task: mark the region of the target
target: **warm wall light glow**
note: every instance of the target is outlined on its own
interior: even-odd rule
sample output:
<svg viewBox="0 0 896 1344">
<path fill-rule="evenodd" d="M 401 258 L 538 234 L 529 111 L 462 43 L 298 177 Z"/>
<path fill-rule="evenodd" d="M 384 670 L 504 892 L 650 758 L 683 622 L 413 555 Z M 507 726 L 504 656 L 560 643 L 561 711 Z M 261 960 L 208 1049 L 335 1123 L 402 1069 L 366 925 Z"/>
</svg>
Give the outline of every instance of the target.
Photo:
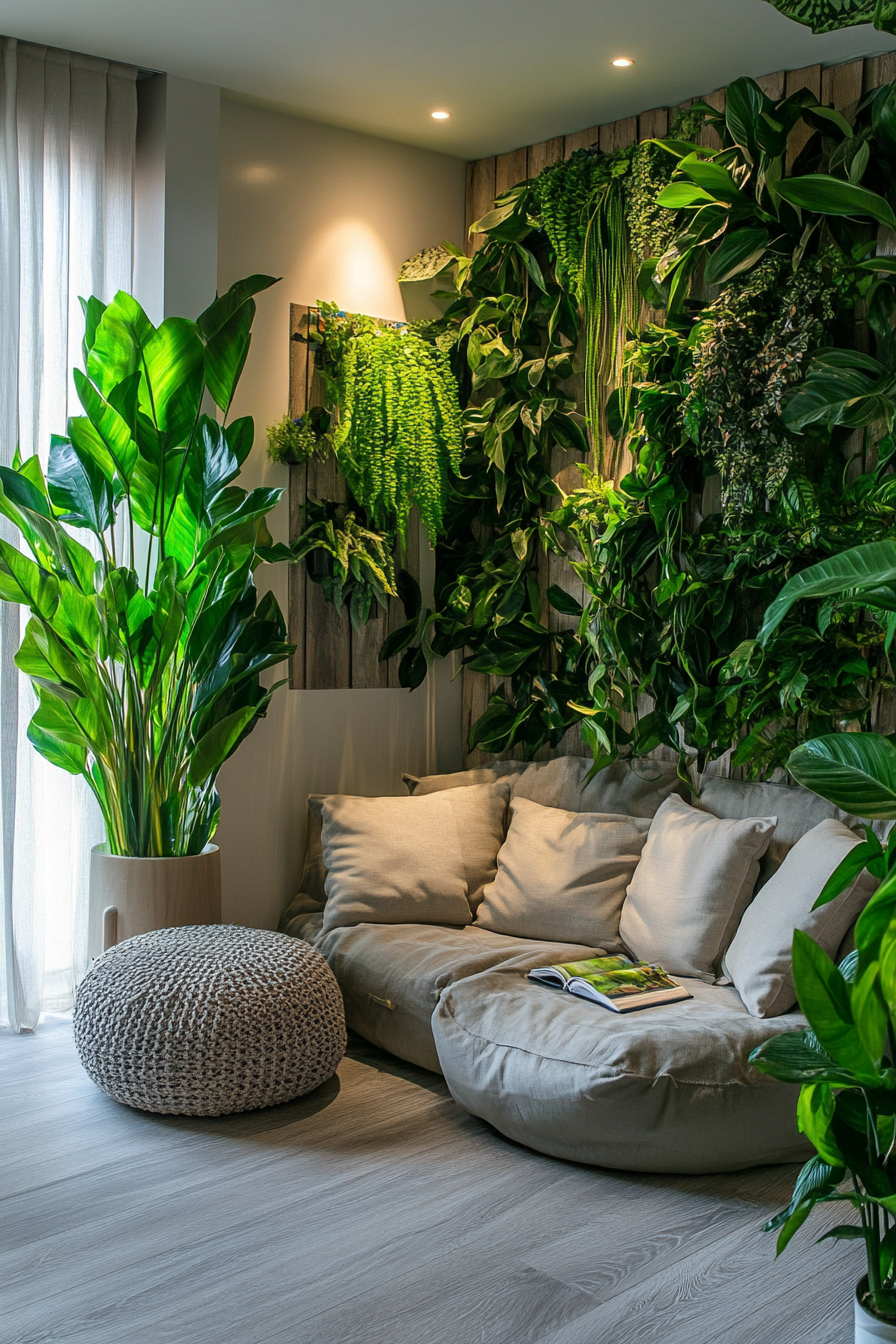
<svg viewBox="0 0 896 1344">
<path fill-rule="evenodd" d="M 436 110 L 431 113 L 432 118 L 440 121 L 449 119 L 451 115 L 450 112 L 443 110 Z"/>
<path fill-rule="evenodd" d="M 611 64 L 615 67 L 620 68 L 631 67 L 635 63 L 632 59 L 624 57 L 620 57 L 612 60 Z"/>
</svg>

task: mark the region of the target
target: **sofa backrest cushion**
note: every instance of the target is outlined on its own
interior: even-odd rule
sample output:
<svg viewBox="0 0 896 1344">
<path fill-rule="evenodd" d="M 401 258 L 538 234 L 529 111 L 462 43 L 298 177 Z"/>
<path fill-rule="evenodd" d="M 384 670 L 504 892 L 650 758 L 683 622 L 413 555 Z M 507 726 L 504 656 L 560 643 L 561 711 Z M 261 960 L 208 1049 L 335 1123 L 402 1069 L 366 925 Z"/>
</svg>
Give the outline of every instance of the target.
<svg viewBox="0 0 896 1344">
<path fill-rule="evenodd" d="M 662 965 L 668 972 L 713 981 L 721 971 L 721 961 L 755 888 L 760 858 L 765 851 L 775 827 L 775 817 L 756 817 L 737 821 L 716 818 L 672 796 L 664 802 L 654 818 L 640 860 L 626 894 L 620 925 L 620 938 L 633 957 Z"/>
<path fill-rule="evenodd" d="M 602 770 L 585 786 L 584 781 L 592 763 L 590 759 L 570 755 L 545 762 L 528 763 L 515 761 L 498 762 L 451 774 L 419 777 L 406 774 L 402 777 L 413 796 L 476 784 L 507 777 L 513 796 L 573 812 L 601 812 L 651 818 L 667 796 L 673 793 L 688 797 L 688 788 L 678 775 L 674 764 L 645 760 L 628 763 L 618 759 Z"/>
<path fill-rule="evenodd" d="M 650 827 L 650 819 L 603 813 L 581 813 L 543 806 L 516 795 L 511 801 L 507 837 L 499 853 L 495 880 L 485 888 L 475 923 L 490 931 L 534 939 L 591 944 L 613 952 L 619 948 L 618 933 L 622 905 Z"/>
<path fill-rule="evenodd" d="M 484 886 L 495 878 L 497 853 L 504 839 L 509 789 L 504 782 L 426 796 L 365 798 L 345 795 L 328 795 L 321 801 L 323 862 L 326 869 L 323 931 L 361 923 L 412 923 L 462 925 L 470 923 Z"/>
<path fill-rule="evenodd" d="M 856 876 L 840 897 L 816 910 L 812 909 L 826 882 L 843 858 L 861 842 L 843 823 L 829 818 L 819 823 L 796 843 L 779 867 L 745 911 L 736 934 L 725 956 L 724 967 L 749 1011 L 756 1017 L 774 1017 L 790 1011 L 798 1001 L 793 980 L 791 952 L 794 930 L 800 929 L 809 934 L 829 956 L 834 957 L 846 933 L 876 888 L 878 881 L 865 870 Z"/>
</svg>

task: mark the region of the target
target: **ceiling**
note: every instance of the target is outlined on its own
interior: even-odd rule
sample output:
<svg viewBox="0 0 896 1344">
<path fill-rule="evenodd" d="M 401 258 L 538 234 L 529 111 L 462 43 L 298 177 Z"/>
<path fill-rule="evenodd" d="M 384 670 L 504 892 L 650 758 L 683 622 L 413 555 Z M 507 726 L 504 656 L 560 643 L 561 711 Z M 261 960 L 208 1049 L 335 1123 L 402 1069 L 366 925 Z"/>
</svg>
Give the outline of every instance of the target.
<svg viewBox="0 0 896 1344">
<path fill-rule="evenodd" d="M 251 100 L 284 108 L 312 119 L 467 158 L 482 157 L 711 91 L 742 74 L 756 75 L 894 50 L 895 41 L 864 26 L 820 37 L 784 18 L 764 0 L 471 0 L 179 0 L 129 0 L 0 0 L 0 30 L 6 35 L 106 57 L 216 84 Z M 624 54 L 636 62 L 630 69 L 613 69 L 611 59 Z M 451 119 L 437 124 L 428 114 L 437 107 L 452 111 Z"/>
</svg>

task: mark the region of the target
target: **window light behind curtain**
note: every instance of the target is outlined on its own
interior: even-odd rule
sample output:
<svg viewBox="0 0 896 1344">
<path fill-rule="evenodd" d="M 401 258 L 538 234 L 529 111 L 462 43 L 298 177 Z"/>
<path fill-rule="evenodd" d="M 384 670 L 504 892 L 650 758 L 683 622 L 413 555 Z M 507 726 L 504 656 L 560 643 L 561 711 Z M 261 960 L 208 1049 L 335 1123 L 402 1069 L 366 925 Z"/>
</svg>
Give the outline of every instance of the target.
<svg viewBox="0 0 896 1344">
<path fill-rule="evenodd" d="M 68 415 L 79 413 L 69 370 L 81 361 L 82 316 L 77 297 L 95 294 L 108 302 L 119 288 L 131 290 L 134 158 L 137 108 L 136 69 L 0 37 L 0 465 L 10 465 L 18 441 L 23 458 L 37 452 L 45 468 L 51 433 L 64 433 Z M 40 1012 L 68 1009 L 87 961 L 87 878 L 90 847 L 104 839 L 99 812 L 83 781 L 47 764 L 32 748 L 24 735 L 35 704 L 31 688 L 12 663 L 28 613 L 4 604 L 0 608 L 0 930 L 0 1021 L 16 1031 L 36 1026 Z M 15 542 L 15 531 L 0 517 L 0 536 Z"/>
</svg>

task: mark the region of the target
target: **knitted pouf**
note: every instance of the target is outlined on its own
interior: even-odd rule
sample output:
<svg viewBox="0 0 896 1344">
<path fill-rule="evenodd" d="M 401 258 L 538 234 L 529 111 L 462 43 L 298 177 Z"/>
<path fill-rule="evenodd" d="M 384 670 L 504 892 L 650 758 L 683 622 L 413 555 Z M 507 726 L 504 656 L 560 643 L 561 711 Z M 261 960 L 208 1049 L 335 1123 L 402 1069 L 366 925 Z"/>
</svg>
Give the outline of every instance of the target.
<svg viewBox="0 0 896 1344">
<path fill-rule="evenodd" d="M 333 1075 L 345 1051 L 346 1033 L 341 992 L 324 958 L 306 943 L 283 934 L 233 926 L 186 926 L 138 935 L 108 950 L 92 967 L 78 989 L 74 1020 L 74 1038 L 84 1068 L 101 1089 L 121 1103 L 151 1112 L 212 1116 L 281 1104 L 311 1091 Z"/>
</svg>

